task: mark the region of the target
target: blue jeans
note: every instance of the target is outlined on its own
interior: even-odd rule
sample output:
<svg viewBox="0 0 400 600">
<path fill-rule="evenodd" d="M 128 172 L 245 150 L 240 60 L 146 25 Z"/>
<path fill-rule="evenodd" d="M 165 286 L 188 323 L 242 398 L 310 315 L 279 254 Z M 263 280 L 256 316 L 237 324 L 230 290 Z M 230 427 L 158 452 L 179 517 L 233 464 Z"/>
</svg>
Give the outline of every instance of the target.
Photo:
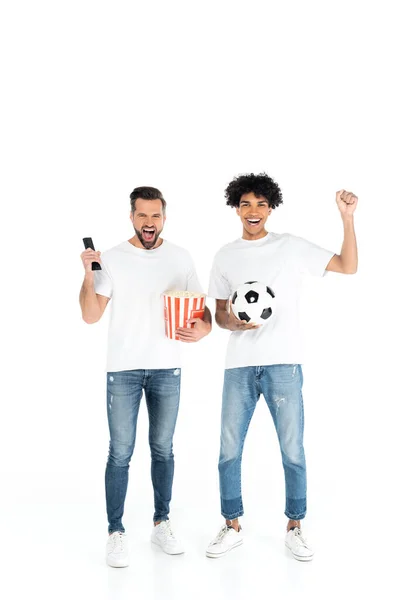
<svg viewBox="0 0 400 600">
<path fill-rule="evenodd" d="M 286 495 L 286 503 L 285 514 L 289 519 L 300 520 L 304 518 L 306 513 L 306 468 L 303 444 L 304 417 L 302 392 L 303 378 L 301 365 L 281 364 L 275 365 L 226 369 L 225 374 L 223 393 L 221 432 L 221 443 L 219 463 L 221 510 L 223 516 L 227 519 L 234 519 L 244 514 L 241 490 L 241 465 L 244 442 L 257 401 L 262 393 L 267 403 L 278 435 L 285 477 Z"/>
<path fill-rule="evenodd" d="M 122 520 L 127 489 L 129 464 L 135 444 L 137 419 L 142 395 L 144 390 L 149 417 L 149 441 L 151 453 L 151 474 L 154 492 L 154 522 L 168 519 L 174 471 L 173 438 L 179 406 L 180 390 L 180 369 L 161 369 L 157 370 L 133 370 L 107 373 L 107 409 L 110 437 L 109 452 L 105 476 L 106 498 L 108 522 L 108 532 L 125 531 Z"/>
</svg>

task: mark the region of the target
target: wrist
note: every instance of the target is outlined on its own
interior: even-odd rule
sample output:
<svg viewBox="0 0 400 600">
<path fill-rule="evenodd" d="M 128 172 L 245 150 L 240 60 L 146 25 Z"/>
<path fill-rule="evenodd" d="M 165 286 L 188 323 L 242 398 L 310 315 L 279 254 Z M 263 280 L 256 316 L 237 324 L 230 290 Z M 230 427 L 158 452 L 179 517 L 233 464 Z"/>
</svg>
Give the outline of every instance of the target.
<svg viewBox="0 0 400 600">
<path fill-rule="evenodd" d="M 231 315 L 230 313 L 227 313 L 227 317 L 225 321 L 225 328 L 231 331 L 234 331 L 234 323 L 232 322 Z"/>
<path fill-rule="evenodd" d="M 86 285 L 90 285 L 90 286 L 94 285 L 94 274 L 91 270 L 90 272 L 85 272 L 84 283 Z"/>
<path fill-rule="evenodd" d="M 353 214 L 351 215 L 342 215 L 342 219 L 343 223 L 353 223 L 354 221 L 354 216 Z"/>
</svg>

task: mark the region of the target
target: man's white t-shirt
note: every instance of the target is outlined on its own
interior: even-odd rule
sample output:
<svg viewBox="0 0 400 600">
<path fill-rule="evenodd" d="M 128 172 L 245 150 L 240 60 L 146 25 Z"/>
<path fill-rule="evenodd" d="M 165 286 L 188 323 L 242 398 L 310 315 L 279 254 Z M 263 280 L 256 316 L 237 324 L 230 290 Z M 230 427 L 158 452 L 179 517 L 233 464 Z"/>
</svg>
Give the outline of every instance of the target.
<svg viewBox="0 0 400 600">
<path fill-rule="evenodd" d="M 169 290 L 178 290 L 196 292 L 202 292 L 191 256 L 188 251 L 163 239 L 161 246 L 151 250 L 140 249 L 125 241 L 101 254 L 102 270 L 94 273 L 95 293 L 111 298 L 110 303 L 111 311 L 109 324 L 107 366 L 107 371 L 116 371 L 140 369 L 162 369 L 175 368 L 181 365 L 179 342 L 166 337 L 162 294 Z"/>
<path fill-rule="evenodd" d="M 210 277 L 208 296 L 218 299 L 228 299 L 241 284 L 251 281 L 259 281 L 269 286 L 275 294 L 276 307 L 274 313 L 261 328 L 252 330 L 232 332 L 229 339 L 226 360 L 226 368 L 280 364 L 301 364 L 303 360 L 303 345 L 299 309 L 302 282 L 305 275 L 323 276 L 326 272 L 326 266 L 335 253 L 322 248 L 302 238 L 289 234 L 280 234 L 269 232 L 266 236 L 258 240 L 245 240 L 241 238 L 222 247 L 215 256 Z"/>
</svg>

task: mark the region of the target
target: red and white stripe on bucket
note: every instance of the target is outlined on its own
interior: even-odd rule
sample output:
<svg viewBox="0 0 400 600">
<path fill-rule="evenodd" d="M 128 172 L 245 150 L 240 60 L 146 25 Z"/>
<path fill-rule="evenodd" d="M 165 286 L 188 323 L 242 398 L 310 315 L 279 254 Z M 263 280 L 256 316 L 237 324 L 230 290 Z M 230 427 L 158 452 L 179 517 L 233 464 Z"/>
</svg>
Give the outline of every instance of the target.
<svg viewBox="0 0 400 600">
<path fill-rule="evenodd" d="M 187 319 L 198 318 L 203 318 L 205 308 L 206 294 L 181 291 L 172 291 L 163 293 L 164 307 L 165 329 L 166 336 L 171 339 L 178 339 L 175 334 L 176 329 L 179 327 L 193 328 L 193 324 L 187 324 Z"/>
</svg>

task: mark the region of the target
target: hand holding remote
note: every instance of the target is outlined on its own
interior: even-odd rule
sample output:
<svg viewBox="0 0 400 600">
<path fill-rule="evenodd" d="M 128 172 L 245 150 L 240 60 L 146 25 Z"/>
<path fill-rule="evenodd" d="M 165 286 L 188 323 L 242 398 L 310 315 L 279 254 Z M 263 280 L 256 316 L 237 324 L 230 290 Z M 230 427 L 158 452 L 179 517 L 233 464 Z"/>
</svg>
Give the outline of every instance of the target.
<svg viewBox="0 0 400 600">
<path fill-rule="evenodd" d="M 101 270 L 101 266 L 99 262 L 101 252 L 95 251 L 93 242 L 91 238 L 82 238 L 85 246 L 85 251 L 81 254 L 81 258 L 84 266 L 86 274 L 91 272 L 95 270 Z"/>
</svg>

